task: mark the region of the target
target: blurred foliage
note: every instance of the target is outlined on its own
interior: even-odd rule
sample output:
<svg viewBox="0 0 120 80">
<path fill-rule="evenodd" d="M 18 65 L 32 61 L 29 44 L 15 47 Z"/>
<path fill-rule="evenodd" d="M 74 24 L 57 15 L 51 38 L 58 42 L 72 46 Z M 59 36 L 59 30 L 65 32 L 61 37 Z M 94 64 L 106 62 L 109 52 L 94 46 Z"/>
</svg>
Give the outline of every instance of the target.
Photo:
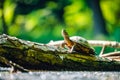
<svg viewBox="0 0 120 80">
<path fill-rule="evenodd" d="M 5 21 L 8 27 L 8 31 L 9 35 L 15 36 L 26 40 L 34 41 L 43 43 L 47 43 L 51 40 L 59 40 L 63 39 L 61 35 L 61 31 L 63 28 L 67 30 L 70 35 L 71 36 L 76 35 L 84 37 L 87 39 L 94 39 L 93 28 L 93 21 L 92 16 L 93 18 L 93 13 L 86 3 L 86 0 L 4 0 L 5 1 L 3 5 L 3 11 L 1 7 L 0 10 L 0 34 L 2 34 L 2 29 L 3 31 L 2 24 L 3 24 L 2 21 L 1 15 L 2 17 L 2 11 L 4 14 Z M 120 6 L 120 1 L 118 0 L 100 0 L 100 6 L 105 20 L 107 31 L 109 34 L 109 36 L 106 36 L 102 35 L 106 38 L 103 39 L 120 41 L 120 9 L 119 4 Z M 0 3 L 1 5 L 3 0 L 0 0 Z"/>
</svg>

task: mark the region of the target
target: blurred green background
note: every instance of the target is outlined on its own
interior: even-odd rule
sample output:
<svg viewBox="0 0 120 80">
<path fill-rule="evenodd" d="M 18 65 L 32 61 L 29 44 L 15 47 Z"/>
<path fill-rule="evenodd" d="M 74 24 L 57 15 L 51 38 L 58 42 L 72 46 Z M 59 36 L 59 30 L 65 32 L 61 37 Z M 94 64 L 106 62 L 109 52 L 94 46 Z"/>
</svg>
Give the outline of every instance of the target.
<svg viewBox="0 0 120 80">
<path fill-rule="evenodd" d="M 4 34 L 2 33 L 8 34 L 12 36 L 15 36 L 22 39 L 27 40 L 43 43 L 47 43 L 51 40 L 62 40 L 61 31 L 62 29 L 66 29 L 68 33 L 72 36 L 76 35 L 77 36 L 81 36 L 87 39 L 109 40 L 119 41 L 120 43 L 120 1 L 118 0 L 0 0 L 0 34 Z"/>
</svg>

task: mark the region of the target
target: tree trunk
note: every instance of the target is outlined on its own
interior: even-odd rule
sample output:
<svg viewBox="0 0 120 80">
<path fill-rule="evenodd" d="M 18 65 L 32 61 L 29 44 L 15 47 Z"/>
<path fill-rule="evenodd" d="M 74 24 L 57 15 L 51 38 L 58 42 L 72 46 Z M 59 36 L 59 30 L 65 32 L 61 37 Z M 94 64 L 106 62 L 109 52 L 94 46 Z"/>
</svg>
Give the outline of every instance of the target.
<svg viewBox="0 0 120 80">
<path fill-rule="evenodd" d="M 1 66 L 4 62 L 4 64 L 10 64 L 10 61 L 21 66 L 26 69 L 31 70 L 52 70 L 63 71 L 67 70 L 72 71 L 79 71 L 83 70 L 92 71 L 120 71 L 119 65 L 120 67 L 120 62 L 114 61 L 104 58 L 91 55 L 89 55 L 89 56 L 76 53 L 73 53 L 69 54 L 65 51 L 60 50 L 57 47 L 45 44 L 38 43 L 27 41 L 22 40 L 14 37 L 12 37 L 5 35 L 0 35 L 0 63 L 2 63 Z M 20 67 L 18 66 L 17 66 L 18 68 Z"/>
<path fill-rule="evenodd" d="M 92 9 L 93 13 L 94 29 L 94 32 L 95 36 L 103 34 L 104 35 L 108 35 L 108 33 L 106 29 L 105 21 L 103 16 L 102 13 L 100 6 L 100 0 L 86 0 L 86 1 L 91 9 Z"/>
<path fill-rule="evenodd" d="M 2 29 L 3 29 L 2 33 L 7 34 L 8 34 L 8 28 L 5 21 L 4 10 L 4 6 L 5 0 L 1 0 L 0 3 L 0 8 L 2 11 L 1 20 L 2 18 Z"/>
</svg>

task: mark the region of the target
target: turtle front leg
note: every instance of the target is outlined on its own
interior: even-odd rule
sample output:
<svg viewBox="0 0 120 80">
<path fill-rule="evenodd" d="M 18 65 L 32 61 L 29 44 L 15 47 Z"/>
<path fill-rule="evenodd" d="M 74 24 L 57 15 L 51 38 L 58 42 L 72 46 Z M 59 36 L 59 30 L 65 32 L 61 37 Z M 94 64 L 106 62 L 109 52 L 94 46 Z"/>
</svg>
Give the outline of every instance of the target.
<svg viewBox="0 0 120 80">
<path fill-rule="evenodd" d="M 75 50 L 75 46 L 74 44 L 71 48 L 69 47 L 68 47 L 66 43 L 63 43 L 60 45 L 61 47 L 62 48 L 68 52 L 69 53 L 77 52 Z"/>
<path fill-rule="evenodd" d="M 69 52 L 71 53 L 76 52 L 75 49 L 75 45 L 73 45 Z"/>
<path fill-rule="evenodd" d="M 60 46 L 60 48 L 64 51 L 69 52 L 70 50 L 70 49 L 64 41 Z"/>
<path fill-rule="evenodd" d="M 80 51 L 79 47 L 77 46 L 79 45 L 74 44 L 71 48 L 69 52 L 72 53 L 79 53 Z"/>
</svg>

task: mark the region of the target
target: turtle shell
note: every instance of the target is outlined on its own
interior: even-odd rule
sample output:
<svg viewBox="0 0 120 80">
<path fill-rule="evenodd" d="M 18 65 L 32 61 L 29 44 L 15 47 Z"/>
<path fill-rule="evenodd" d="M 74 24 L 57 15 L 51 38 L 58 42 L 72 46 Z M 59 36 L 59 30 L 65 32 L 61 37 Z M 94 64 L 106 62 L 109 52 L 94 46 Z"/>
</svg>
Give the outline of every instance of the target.
<svg viewBox="0 0 120 80">
<path fill-rule="evenodd" d="M 82 37 L 78 36 L 72 36 L 74 37 L 70 37 L 70 41 L 71 40 L 76 43 L 78 44 L 82 44 L 80 45 L 84 46 L 84 48 L 90 49 L 94 51 L 94 48 L 90 46 L 90 45 L 86 39 Z"/>
<path fill-rule="evenodd" d="M 90 47 L 89 43 L 88 42 L 85 38 L 78 36 L 72 36 L 74 37 L 70 37 L 70 41 L 71 40 L 77 43 L 85 45 Z"/>
</svg>

